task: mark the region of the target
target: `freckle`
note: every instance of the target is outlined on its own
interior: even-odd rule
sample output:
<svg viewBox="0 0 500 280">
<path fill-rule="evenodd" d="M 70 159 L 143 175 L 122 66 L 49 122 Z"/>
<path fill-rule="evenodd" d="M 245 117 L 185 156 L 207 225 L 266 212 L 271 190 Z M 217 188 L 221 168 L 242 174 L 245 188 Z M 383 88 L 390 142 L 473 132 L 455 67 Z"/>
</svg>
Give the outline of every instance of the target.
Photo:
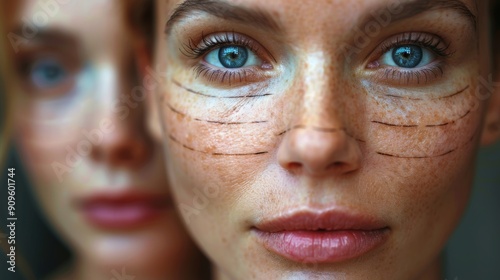
<svg viewBox="0 0 500 280">
<path fill-rule="evenodd" d="M 209 145 L 205 150 L 205 152 L 209 153 L 213 153 L 216 149 L 214 145 Z"/>
<path fill-rule="evenodd" d="M 176 114 L 177 121 L 180 121 L 184 120 L 185 116 L 180 114 Z"/>
</svg>

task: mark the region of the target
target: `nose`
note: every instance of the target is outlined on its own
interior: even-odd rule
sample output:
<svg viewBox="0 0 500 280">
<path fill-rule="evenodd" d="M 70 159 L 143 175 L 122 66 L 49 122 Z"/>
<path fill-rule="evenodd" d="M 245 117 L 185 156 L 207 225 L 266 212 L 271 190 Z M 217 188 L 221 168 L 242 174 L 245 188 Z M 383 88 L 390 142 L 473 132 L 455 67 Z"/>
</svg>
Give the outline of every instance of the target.
<svg viewBox="0 0 500 280">
<path fill-rule="evenodd" d="M 333 128 L 329 129 L 311 126 L 300 126 L 290 130 L 284 137 L 278 151 L 278 161 L 281 166 L 293 173 L 314 176 L 337 175 L 349 173 L 359 169 L 361 162 L 361 152 L 357 143 L 352 137 L 347 134 L 343 128 Z"/>
<path fill-rule="evenodd" d="M 106 164 L 111 167 L 139 168 L 147 163 L 152 153 L 151 147 L 152 143 L 139 128 L 134 128 L 130 125 L 115 122 L 115 128 L 113 132 L 105 134 L 100 144 L 94 145 L 92 153 L 95 160 Z"/>
<path fill-rule="evenodd" d="M 108 77 L 108 81 L 102 83 L 109 86 L 102 86 L 102 95 L 107 97 L 101 100 L 105 105 L 102 106 L 101 122 L 106 120 L 109 124 L 104 132 L 100 141 L 94 141 L 91 152 L 92 158 L 97 162 L 103 163 L 112 168 L 124 167 L 132 169 L 144 166 L 151 158 L 153 151 L 153 142 L 145 130 L 144 103 L 143 98 L 136 98 L 138 95 L 137 80 L 138 82 L 137 72 L 129 72 L 130 66 L 125 67 L 120 67 L 112 72 L 117 74 L 100 75 L 103 77 Z"/>
<path fill-rule="evenodd" d="M 346 86 L 342 87 L 342 82 L 335 73 L 335 68 L 327 57 L 322 55 L 316 55 L 308 58 L 307 62 L 298 75 L 300 76 L 299 82 L 292 87 L 294 91 L 291 95 L 295 98 L 287 110 L 291 119 L 284 122 L 292 124 L 282 136 L 278 149 L 278 162 L 285 169 L 292 173 L 315 177 L 347 174 L 356 171 L 361 167 L 362 155 L 358 142 L 348 131 L 350 126 L 348 112 L 350 107 L 347 102 L 352 103 L 345 91 L 350 89 Z"/>
</svg>

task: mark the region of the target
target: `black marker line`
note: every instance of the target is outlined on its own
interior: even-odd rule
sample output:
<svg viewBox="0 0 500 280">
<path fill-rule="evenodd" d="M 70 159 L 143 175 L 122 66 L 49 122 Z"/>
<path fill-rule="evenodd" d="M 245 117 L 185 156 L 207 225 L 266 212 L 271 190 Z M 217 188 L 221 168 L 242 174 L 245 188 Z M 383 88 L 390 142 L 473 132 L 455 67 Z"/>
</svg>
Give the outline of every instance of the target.
<svg viewBox="0 0 500 280">
<path fill-rule="evenodd" d="M 376 153 L 383 156 L 393 157 L 397 158 L 416 159 L 435 158 L 444 156 L 452 153 L 470 144 L 473 140 L 477 133 L 478 129 L 476 128 L 475 132 L 471 136 L 468 141 L 454 149 L 448 151 L 442 154 L 437 155 L 433 156 L 403 156 L 386 153 L 380 152 L 377 151 Z"/>
<path fill-rule="evenodd" d="M 470 85 L 468 85 L 463 89 L 454 94 L 438 98 L 434 98 L 437 99 L 444 99 L 452 97 L 462 93 L 468 89 L 469 89 Z"/>
<path fill-rule="evenodd" d="M 411 128 L 418 127 L 418 125 L 408 125 L 392 124 L 379 121 L 371 121 L 372 123 L 379 124 L 387 126 L 396 127 L 406 127 Z"/>
<path fill-rule="evenodd" d="M 391 154 L 387 153 L 377 152 L 376 153 L 383 156 L 393 157 L 397 158 L 416 159 L 435 158 L 444 156 L 449 154 L 453 152 L 458 149 L 454 149 L 438 155 L 432 156 L 403 156 Z"/>
<path fill-rule="evenodd" d="M 255 98 L 269 96 L 273 94 L 269 93 L 261 94 L 257 95 L 253 95 L 249 94 L 250 95 L 234 96 L 216 96 L 203 93 L 196 91 L 193 90 L 184 86 L 179 82 L 175 80 L 173 80 L 173 83 L 179 87 L 191 93 L 202 96 L 212 98 L 234 99 L 237 98 Z"/>
<path fill-rule="evenodd" d="M 300 129 L 310 129 L 322 132 L 330 133 L 334 133 L 344 131 L 345 133 L 345 129 L 343 128 L 327 128 L 311 126 L 301 125 L 296 125 L 292 127 L 287 129 L 276 135 L 277 136 L 281 136 L 293 130 Z"/>
<path fill-rule="evenodd" d="M 213 120 L 208 120 L 197 118 L 192 117 L 182 112 L 181 112 L 168 103 L 166 103 L 167 107 L 173 112 L 182 116 L 186 117 L 190 117 L 194 120 L 196 121 L 209 123 L 214 124 L 229 125 L 233 125 L 252 124 L 259 124 L 266 123 L 269 121 L 260 121 L 240 122 L 228 122 Z"/>
<path fill-rule="evenodd" d="M 428 128 L 436 127 L 440 127 L 452 124 L 464 118 L 470 114 L 471 112 L 471 110 L 470 110 L 465 113 L 465 114 L 454 120 L 447 122 L 439 124 L 421 125 L 407 125 L 395 124 L 387 123 L 379 121 L 371 121 L 372 123 L 384 125 L 386 126 L 397 127 L 413 128 L 420 127 L 430 127 Z"/>
<path fill-rule="evenodd" d="M 347 131 L 345 128 L 327 128 L 312 126 L 300 125 L 296 125 L 292 127 L 286 130 L 285 130 L 278 134 L 275 135 L 277 136 L 281 136 L 293 130 L 298 129 L 310 129 L 326 133 L 332 133 L 343 132 L 348 136 L 353 139 L 359 142 L 366 143 L 366 141 L 355 137 L 349 133 Z"/>
<path fill-rule="evenodd" d="M 450 98 L 454 96 L 458 95 L 470 88 L 470 85 L 468 85 L 463 89 L 458 91 L 458 92 L 451 94 L 447 96 L 434 98 L 428 100 L 436 100 Z M 395 95 L 389 94 L 385 94 L 384 96 L 395 98 L 410 100 L 427 100 L 423 98 L 414 98 L 402 96 Z"/>
<path fill-rule="evenodd" d="M 470 114 L 471 112 L 471 110 L 468 111 L 462 116 L 455 120 L 448 122 L 440 124 L 432 125 L 426 125 L 426 127 L 435 127 L 444 126 L 455 123 L 456 122 L 459 120 L 463 119 L 464 118 Z"/>
<path fill-rule="evenodd" d="M 170 134 L 168 134 L 169 138 L 174 142 L 178 144 L 184 148 L 189 150 L 192 151 L 210 155 L 215 156 L 246 156 L 261 155 L 269 153 L 268 151 L 264 151 L 252 153 L 233 153 L 235 154 L 227 153 L 223 153 L 213 152 L 215 153 L 207 152 L 195 149 L 182 143 Z"/>
</svg>

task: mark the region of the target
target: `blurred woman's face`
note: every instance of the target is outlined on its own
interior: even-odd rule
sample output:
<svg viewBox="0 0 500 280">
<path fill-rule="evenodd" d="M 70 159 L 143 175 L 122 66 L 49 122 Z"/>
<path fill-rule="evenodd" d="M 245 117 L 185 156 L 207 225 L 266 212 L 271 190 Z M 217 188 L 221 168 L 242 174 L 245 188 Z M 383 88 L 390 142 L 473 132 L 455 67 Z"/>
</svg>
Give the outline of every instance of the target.
<svg viewBox="0 0 500 280">
<path fill-rule="evenodd" d="M 143 113 L 145 93 L 155 77 L 152 73 L 144 79 L 139 79 L 134 57 L 134 39 L 126 26 L 122 1 L 33 1 L 23 1 L 16 13 L 5 19 L 12 45 L 11 49 L 23 94 L 21 105 L 17 108 L 16 143 L 27 167 L 42 207 L 58 232 L 76 253 L 77 258 L 83 258 L 97 264 L 114 268 L 120 271 L 125 266 L 128 273 L 146 277 L 139 269 L 146 267 L 162 268 L 179 266 L 194 250 L 176 215 L 169 196 L 163 162 L 158 147 L 145 132 Z"/>
<path fill-rule="evenodd" d="M 157 28 L 166 33 L 157 48 L 159 70 L 165 72 L 159 98 L 169 176 L 172 181 L 176 202 L 192 234 L 217 267 L 220 279 L 304 279 L 308 277 L 362 279 L 427 279 L 445 242 L 461 216 L 469 196 L 476 148 L 481 136 L 484 92 L 480 90 L 476 1 L 389 1 L 385 0 L 327 1 L 161 1 Z"/>
</svg>

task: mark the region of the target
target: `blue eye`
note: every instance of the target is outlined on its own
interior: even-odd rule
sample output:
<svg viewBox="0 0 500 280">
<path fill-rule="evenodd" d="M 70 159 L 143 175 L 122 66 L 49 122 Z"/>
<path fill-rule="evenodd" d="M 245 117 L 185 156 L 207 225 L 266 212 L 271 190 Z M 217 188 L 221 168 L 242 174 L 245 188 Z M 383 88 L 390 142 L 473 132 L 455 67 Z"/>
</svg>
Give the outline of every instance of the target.
<svg viewBox="0 0 500 280">
<path fill-rule="evenodd" d="M 248 52 L 245 48 L 238 46 L 226 46 L 228 47 L 223 47 L 219 49 L 218 56 L 220 62 L 224 67 L 229 68 L 239 68 L 243 66 L 244 66 L 248 59 Z"/>
<path fill-rule="evenodd" d="M 42 60 L 35 63 L 31 69 L 30 73 L 30 77 L 34 85 L 40 88 L 48 88 L 57 86 L 61 83 L 64 82 L 67 76 L 67 72 L 61 64 L 54 60 Z"/>
<path fill-rule="evenodd" d="M 234 45 L 229 45 L 215 49 L 208 53 L 205 59 L 208 63 L 221 68 L 241 68 L 249 66 L 257 65 L 261 63 L 257 56 L 253 52 L 249 50 L 245 47 Z"/>
<path fill-rule="evenodd" d="M 426 65 L 430 63 L 434 57 L 432 52 L 420 46 L 416 45 L 402 45 L 400 46 L 394 47 L 382 56 L 382 62 L 387 65 L 397 67 L 408 68 L 412 68 L 421 67 Z"/>
<path fill-rule="evenodd" d="M 421 47 L 412 45 L 405 45 L 407 46 L 402 46 L 395 48 L 392 52 L 392 59 L 398 66 L 406 68 L 413 68 L 417 66 L 422 60 L 423 54 Z"/>
</svg>

